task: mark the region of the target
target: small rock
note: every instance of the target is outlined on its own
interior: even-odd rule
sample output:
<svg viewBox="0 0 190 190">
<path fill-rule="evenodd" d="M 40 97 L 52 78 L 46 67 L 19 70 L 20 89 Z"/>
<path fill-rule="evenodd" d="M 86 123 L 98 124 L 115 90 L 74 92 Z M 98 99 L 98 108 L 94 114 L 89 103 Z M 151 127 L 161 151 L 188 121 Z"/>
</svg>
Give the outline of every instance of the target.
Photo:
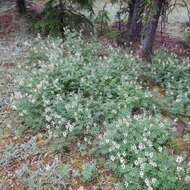
<svg viewBox="0 0 190 190">
<path fill-rule="evenodd" d="M 190 181 L 190 176 L 186 176 L 185 179 L 185 180 L 188 184 Z"/>
<path fill-rule="evenodd" d="M 187 132 L 187 127 L 186 123 L 182 122 L 184 121 L 178 120 L 177 120 L 174 126 L 176 129 L 176 137 L 178 138 L 182 138 Z"/>
<path fill-rule="evenodd" d="M 80 186 L 78 190 L 84 190 L 84 187 L 82 186 Z"/>
</svg>

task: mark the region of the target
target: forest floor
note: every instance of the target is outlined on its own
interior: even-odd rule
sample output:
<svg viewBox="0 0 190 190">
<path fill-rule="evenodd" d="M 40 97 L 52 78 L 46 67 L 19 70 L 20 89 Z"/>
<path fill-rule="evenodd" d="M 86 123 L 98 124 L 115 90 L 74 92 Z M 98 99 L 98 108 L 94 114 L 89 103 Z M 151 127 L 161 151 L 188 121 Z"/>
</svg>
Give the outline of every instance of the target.
<svg viewBox="0 0 190 190">
<path fill-rule="evenodd" d="M 17 15 L 14 0 L 3 2 L 0 1 L 0 79 L 0 189 L 5 190 L 24 190 L 29 189 L 24 185 L 23 185 L 18 176 L 19 168 L 25 164 L 29 164 L 29 168 L 32 172 L 41 165 L 50 165 L 54 162 L 54 158 L 57 157 L 64 163 L 72 165 L 73 168 L 80 168 L 84 160 L 91 160 L 92 158 L 87 156 L 83 157 L 74 151 L 69 152 L 66 157 L 55 152 L 48 150 L 47 143 L 47 139 L 40 133 L 34 136 L 30 130 L 20 136 L 20 132 L 16 129 L 21 128 L 22 124 L 19 120 L 17 114 L 12 107 L 13 96 L 15 89 L 15 84 L 14 82 L 15 76 L 21 72 L 12 60 L 16 59 L 18 64 L 25 57 L 24 50 L 21 45 L 22 42 L 29 38 L 34 38 L 27 31 L 29 24 L 25 18 Z M 155 49 L 162 48 L 168 49 L 168 50 L 183 56 L 189 55 L 187 46 L 179 38 L 175 38 L 165 34 L 161 37 L 159 32 L 156 38 Z M 72 185 L 67 188 L 69 190 L 91 190 L 93 186 L 101 184 L 96 180 L 88 183 L 82 181 L 76 177 L 72 179 Z M 98 167 L 101 168 L 101 176 L 107 181 L 111 180 L 116 182 L 118 179 L 114 176 L 101 165 L 104 158 L 99 159 Z M 189 144 L 181 137 L 178 152 L 190 150 Z M 111 182 L 103 185 L 98 189 L 105 190 L 113 190 Z M 186 127 L 183 123 L 179 123 L 177 127 L 179 130 L 184 131 Z M 43 188 L 45 190 L 56 189 L 56 186 L 50 185 Z"/>
</svg>

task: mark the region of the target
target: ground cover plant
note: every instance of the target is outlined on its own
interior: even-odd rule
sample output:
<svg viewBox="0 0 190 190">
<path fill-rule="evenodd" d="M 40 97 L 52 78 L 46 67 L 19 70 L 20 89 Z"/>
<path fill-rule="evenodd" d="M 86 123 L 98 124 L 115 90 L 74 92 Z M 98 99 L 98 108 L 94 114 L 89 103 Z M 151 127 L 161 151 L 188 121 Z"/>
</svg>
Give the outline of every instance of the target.
<svg viewBox="0 0 190 190">
<path fill-rule="evenodd" d="M 189 86 L 190 76 L 189 71 L 190 69 L 189 58 L 180 58 L 178 57 L 174 54 L 161 50 L 159 50 L 153 60 L 155 64 L 151 64 L 147 63 L 143 64 L 139 67 L 139 78 L 146 78 L 149 83 L 153 81 L 154 85 L 160 85 L 161 88 L 164 89 L 164 94 L 165 98 L 163 99 L 163 103 L 159 102 L 161 107 L 169 112 L 174 115 L 180 115 L 189 118 L 190 116 L 190 107 L 189 103 L 190 99 L 190 84 Z M 163 105 L 160 104 L 165 104 Z"/>
<path fill-rule="evenodd" d="M 72 149 L 79 150 L 81 143 L 86 147 L 86 151 L 95 156 L 102 156 L 108 158 L 106 163 L 115 175 L 119 177 L 121 185 L 116 187 L 122 189 L 127 189 L 168 190 L 185 189 L 186 183 L 185 178 L 189 172 L 184 161 L 185 157 L 172 155 L 172 151 L 168 145 L 170 141 L 174 138 L 172 127 L 174 121 L 168 118 L 164 118 L 161 113 L 163 104 L 157 90 L 151 91 L 142 79 L 143 75 L 159 83 L 162 82 L 166 91 L 166 100 L 168 93 L 171 100 L 168 106 L 175 113 L 188 113 L 182 105 L 183 109 L 175 104 L 177 97 L 181 92 L 181 83 L 187 92 L 189 88 L 188 82 L 189 76 L 186 71 L 189 60 L 184 60 L 180 66 L 181 60 L 167 54 L 168 58 L 165 60 L 161 59 L 158 54 L 151 68 L 130 53 L 123 52 L 112 48 L 103 48 L 96 40 L 86 41 L 77 33 L 66 32 L 67 37 L 65 41 L 58 38 L 54 39 L 50 38 L 44 40 L 39 36 L 32 46 L 30 42 L 25 43 L 29 51 L 27 62 L 22 66 L 25 71 L 17 77 L 18 86 L 17 99 L 15 106 L 25 126 L 25 130 L 29 129 L 35 132 L 43 132 L 50 140 L 51 147 L 55 150 L 63 152 L 63 154 Z M 83 164 L 81 175 L 84 181 L 89 181 L 96 178 L 96 163 L 89 164 Z M 183 83 L 177 79 L 182 76 Z M 189 102 L 189 97 L 185 95 Z M 171 81 L 171 75 L 174 76 Z"/>
</svg>

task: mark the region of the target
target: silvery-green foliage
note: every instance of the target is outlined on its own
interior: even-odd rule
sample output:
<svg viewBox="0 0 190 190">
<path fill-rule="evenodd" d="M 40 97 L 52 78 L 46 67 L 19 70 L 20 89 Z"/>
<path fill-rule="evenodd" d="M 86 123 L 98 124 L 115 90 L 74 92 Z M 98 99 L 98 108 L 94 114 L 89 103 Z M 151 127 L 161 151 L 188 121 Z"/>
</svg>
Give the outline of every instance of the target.
<svg viewBox="0 0 190 190">
<path fill-rule="evenodd" d="M 185 159 L 182 157 L 171 155 L 168 148 L 165 148 L 171 135 L 171 123 L 163 120 L 162 116 L 152 116 L 142 114 L 144 115 L 138 115 L 133 118 L 124 116 L 107 126 L 104 137 L 100 141 L 101 150 L 102 154 L 109 155 L 108 160 L 109 164 L 115 172 L 118 175 L 123 177 L 123 181 L 125 186 L 132 190 L 139 189 L 165 189 L 184 189 L 184 183 L 182 179 L 185 174 L 185 164 L 181 162 Z"/>
<path fill-rule="evenodd" d="M 64 147 L 70 148 L 70 143 L 75 141 L 79 147 L 82 144 L 90 145 L 95 152 L 103 154 L 109 158 L 109 164 L 114 172 L 121 177 L 123 185 L 131 190 L 141 189 L 148 190 L 165 190 L 184 189 L 184 180 L 185 170 L 183 164 L 183 157 L 170 156 L 169 148 L 166 146 L 172 135 L 170 128 L 172 123 L 163 118 L 160 113 L 165 102 L 158 98 L 158 92 L 152 92 L 147 90 L 144 84 L 141 80 L 142 76 L 150 77 L 153 81 L 158 82 L 162 79 L 164 86 L 169 87 L 165 94 L 168 95 L 170 90 L 179 93 L 181 89 L 177 79 L 183 74 L 177 75 L 177 71 L 182 72 L 185 77 L 189 77 L 187 70 L 181 71 L 176 58 L 175 64 L 171 61 L 166 63 L 157 57 L 158 64 L 146 65 L 131 54 L 122 52 L 112 48 L 103 49 L 96 40 L 88 41 L 81 38 L 80 34 L 74 33 L 67 33 L 65 42 L 60 39 L 41 39 L 39 36 L 32 47 L 29 43 L 30 48 L 28 60 L 28 64 L 25 68 L 26 71 L 19 80 L 16 108 L 20 115 L 21 120 L 25 121 L 25 126 L 35 131 L 44 130 L 52 141 L 54 145 L 55 149 L 63 150 Z M 172 72 L 174 76 L 174 82 L 170 79 Z M 175 106 L 171 100 L 169 107 Z M 170 92 L 170 99 L 175 97 Z M 168 56 L 166 60 L 173 59 Z M 176 88 L 172 87 L 177 84 Z M 184 89 L 188 88 L 183 85 Z"/>
<path fill-rule="evenodd" d="M 34 130 L 39 130 L 43 129 L 49 132 L 49 136 L 52 136 L 57 144 L 58 148 L 65 146 L 74 139 L 78 134 L 85 134 L 91 137 L 102 132 L 107 124 L 113 121 L 122 113 L 130 114 L 136 110 L 150 109 L 155 111 L 154 107 L 148 105 L 152 104 L 151 94 L 144 91 L 137 81 L 134 75 L 136 65 L 132 66 L 134 62 L 139 61 L 129 54 L 124 55 L 112 49 L 104 50 L 97 41 L 88 42 L 84 40 L 77 33 L 72 33 L 68 35 L 67 40 L 63 43 L 62 39 L 53 39 L 43 40 L 39 38 L 37 44 L 30 49 L 30 55 L 28 68 L 29 72 L 27 72 L 19 82 L 19 100 L 17 105 L 17 109 L 26 125 Z"/>
<path fill-rule="evenodd" d="M 29 156 L 34 156 L 42 152 L 36 143 L 36 142 L 32 137 L 29 141 L 23 144 L 13 144 L 11 143 L 6 145 L 0 152 L 0 165 L 6 167 L 7 167 L 13 162 L 16 160 L 18 161 L 22 160 L 26 160 Z"/>
<path fill-rule="evenodd" d="M 97 174 L 96 167 L 96 162 L 92 162 L 90 163 L 84 163 L 82 167 L 81 175 L 83 180 L 86 181 L 91 181 L 95 178 Z"/>
<path fill-rule="evenodd" d="M 156 55 L 153 59 L 153 64 L 141 64 L 138 70 L 137 74 L 140 78 L 144 77 L 150 81 L 153 81 L 161 86 L 165 89 L 165 98 L 160 101 L 160 106 L 163 110 L 167 110 L 173 114 L 177 114 L 186 116 L 186 117 L 190 118 L 190 82 L 189 84 L 190 78 L 190 62 L 189 58 L 182 58 L 178 57 L 174 54 L 170 54 L 166 52 L 159 50 Z"/>
<path fill-rule="evenodd" d="M 65 164 L 62 163 L 58 158 L 59 157 L 55 157 L 52 164 L 46 164 L 40 163 L 37 170 L 34 171 L 28 168 L 28 164 L 25 164 L 20 167 L 17 171 L 17 175 L 21 178 L 20 179 L 26 186 L 31 188 L 35 190 L 43 189 L 44 186 L 49 184 L 50 185 L 59 185 L 59 187 L 64 187 L 65 189 L 70 182 L 71 170 L 69 166 Z M 26 178 L 22 177 L 26 173 L 29 177 Z"/>
</svg>

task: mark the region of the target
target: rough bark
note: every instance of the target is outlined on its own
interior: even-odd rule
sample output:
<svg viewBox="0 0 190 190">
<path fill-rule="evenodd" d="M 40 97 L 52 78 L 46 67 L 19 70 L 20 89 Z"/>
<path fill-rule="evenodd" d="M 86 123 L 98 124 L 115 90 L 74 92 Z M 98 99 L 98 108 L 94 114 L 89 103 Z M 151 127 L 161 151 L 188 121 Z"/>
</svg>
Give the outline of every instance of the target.
<svg viewBox="0 0 190 190">
<path fill-rule="evenodd" d="M 26 13 L 26 7 L 25 0 L 18 0 L 16 1 L 17 5 L 17 8 L 19 13 L 22 14 Z"/>
<path fill-rule="evenodd" d="M 128 7 L 129 9 L 129 11 L 128 14 L 129 12 L 128 19 L 127 27 L 130 28 L 132 20 L 134 8 L 135 2 L 135 0 L 131 0 L 129 3 Z"/>
<path fill-rule="evenodd" d="M 134 39 L 136 39 L 140 37 L 141 35 L 142 25 L 142 21 L 143 5 L 142 0 L 134 0 L 134 6 L 133 13 L 130 25 L 129 34 L 129 36 L 133 38 Z"/>
<path fill-rule="evenodd" d="M 162 9 L 163 4 L 163 0 L 153 0 L 153 7 L 154 5 L 152 15 L 148 26 L 143 45 L 142 52 L 143 56 L 148 57 L 150 57 L 153 53 L 153 45 L 155 38 L 157 28 L 158 24 Z"/>
</svg>

